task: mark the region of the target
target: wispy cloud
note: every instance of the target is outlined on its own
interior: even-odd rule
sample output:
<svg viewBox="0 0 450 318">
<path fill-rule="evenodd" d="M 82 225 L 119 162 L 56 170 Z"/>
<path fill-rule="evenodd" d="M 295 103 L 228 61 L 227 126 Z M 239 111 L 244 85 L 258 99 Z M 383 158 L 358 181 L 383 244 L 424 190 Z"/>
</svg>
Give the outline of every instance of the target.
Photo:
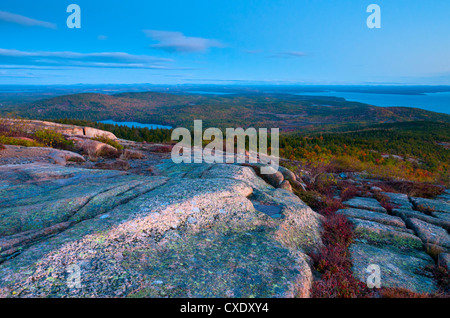
<svg viewBox="0 0 450 318">
<path fill-rule="evenodd" d="M 38 20 L 34 19 L 24 16 L 4 11 L 0 11 L 0 21 L 3 21 L 17 24 L 27 26 L 35 26 L 47 28 L 52 29 L 57 29 L 57 28 L 56 24 L 48 22 Z"/>
<path fill-rule="evenodd" d="M 3 78 L 37 78 L 38 76 L 28 72 L 27 73 L 21 72 L 15 72 L 17 71 L 12 72 L 5 70 L 0 70 L 0 77 Z"/>
<path fill-rule="evenodd" d="M 244 50 L 243 52 L 247 54 L 259 54 L 265 52 L 262 50 Z"/>
<path fill-rule="evenodd" d="M 123 52 L 106 52 L 84 53 L 65 51 L 38 51 L 34 52 L 0 48 L 0 63 L 4 66 L 10 66 L 5 68 L 39 68 L 52 66 L 55 67 L 84 67 L 107 68 L 129 68 L 152 69 L 174 69 L 171 67 L 172 59 L 162 58 L 144 55 L 135 55 Z"/>
<path fill-rule="evenodd" d="M 155 30 L 143 30 L 147 37 L 159 42 L 159 43 L 151 45 L 152 48 L 159 49 L 170 52 L 181 52 L 186 53 L 201 52 L 205 52 L 209 49 L 214 47 L 219 48 L 225 47 L 225 45 L 219 41 L 211 39 L 202 38 L 198 37 L 192 37 L 186 36 L 180 32 L 163 31 Z"/>
<path fill-rule="evenodd" d="M 288 51 L 284 52 L 280 52 L 269 56 L 269 58 L 296 58 L 303 57 L 307 56 L 307 54 L 303 52 L 295 51 Z"/>
</svg>

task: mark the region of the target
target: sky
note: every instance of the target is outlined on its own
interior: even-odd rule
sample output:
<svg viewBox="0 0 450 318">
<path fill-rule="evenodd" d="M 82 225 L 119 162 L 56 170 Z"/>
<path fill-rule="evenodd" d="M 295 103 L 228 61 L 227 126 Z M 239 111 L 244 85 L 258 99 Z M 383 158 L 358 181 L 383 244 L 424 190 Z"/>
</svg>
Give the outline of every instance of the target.
<svg viewBox="0 0 450 318">
<path fill-rule="evenodd" d="M 138 83 L 161 84 L 353 84 L 374 85 L 381 84 L 450 85 L 450 0 L 241 0 L 145 0 L 111 0 L 107 1 L 89 0 L 0 0 L 0 84 L 129 84 Z M 378 4 L 381 10 L 381 28 L 369 29 L 366 22 L 370 14 L 366 10 L 369 4 Z M 71 4 L 77 4 L 81 10 L 81 28 L 68 28 L 66 21 L 70 14 L 66 8 Z"/>
</svg>

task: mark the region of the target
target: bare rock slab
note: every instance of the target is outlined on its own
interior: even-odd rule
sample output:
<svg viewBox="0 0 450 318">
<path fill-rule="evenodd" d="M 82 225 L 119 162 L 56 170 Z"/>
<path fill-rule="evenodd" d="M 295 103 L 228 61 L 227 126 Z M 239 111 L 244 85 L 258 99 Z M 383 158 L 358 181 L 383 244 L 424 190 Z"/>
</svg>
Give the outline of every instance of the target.
<svg viewBox="0 0 450 318">
<path fill-rule="evenodd" d="M 423 246 L 422 242 L 418 237 L 413 234 L 413 231 L 402 227 L 386 225 L 375 222 L 354 218 L 348 218 L 355 225 L 354 232 L 357 239 L 363 242 L 379 246 L 392 246 L 397 248 L 400 250 L 422 250 Z"/>
<path fill-rule="evenodd" d="M 444 220 L 447 222 L 450 222 L 450 215 L 449 213 L 439 212 L 432 212 L 431 215 L 439 219 Z"/>
<path fill-rule="evenodd" d="M 361 281 L 366 283 L 367 279 L 370 274 L 367 271 L 367 267 L 372 264 L 380 266 L 380 273 L 381 287 L 402 288 L 421 293 L 432 293 L 437 291 L 438 289 L 431 275 L 427 274 L 424 270 L 426 266 L 435 264 L 432 258 L 425 253 L 420 251 L 415 251 L 412 253 L 402 253 L 390 248 L 383 248 L 361 243 L 351 245 L 350 249 L 353 266 L 352 270 L 355 276 Z"/>
<path fill-rule="evenodd" d="M 433 212 L 431 216 L 421 212 L 409 209 L 393 209 L 392 213 L 397 216 L 401 218 L 405 221 L 410 218 L 415 218 L 423 221 L 443 228 L 449 231 L 450 229 L 450 214 L 435 212 Z M 440 217 L 441 214 L 444 217 Z"/>
<path fill-rule="evenodd" d="M 416 233 L 424 243 L 429 243 L 441 246 L 447 249 L 450 249 L 450 236 L 447 231 L 442 228 L 414 218 L 410 218 L 406 222 Z"/>
<path fill-rule="evenodd" d="M 0 167 L 0 247 L 10 255 L 0 254 L 0 297 L 309 297 L 312 281 L 312 273 L 308 263 L 307 251 L 321 246 L 321 218 L 297 197 L 288 191 L 273 188 L 256 175 L 251 168 L 234 165 L 193 165 L 188 167 L 182 164 L 165 168 L 166 175 L 148 177 L 117 171 L 74 168 L 55 165 L 35 164 Z M 67 265 L 78 265 L 81 271 L 82 288 L 74 289 L 67 285 Z M 283 218 L 272 218 L 263 211 L 255 209 L 252 197 L 256 192 L 259 202 L 277 207 Z"/>
<path fill-rule="evenodd" d="M 433 212 L 437 212 L 450 213 L 450 204 L 444 201 L 431 199 L 419 198 L 411 197 L 411 200 L 417 210 L 430 213 Z"/>
<path fill-rule="evenodd" d="M 409 200 L 408 196 L 406 194 L 387 192 L 382 192 L 382 194 L 387 196 L 388 198 L 389 196 L 389 201 L 398 208 L 401 209 L 411 209 L 414 207 L 413 206 Z"/>
<path fill-rule="evenodd" d="M 352 208 L 342 209 L 337 211 L 336 213 L 346 215 L 346 216 L 366 220 L 376 222 L 387 225 L 401 227 L 405 228 L 405 223 L 401 218 L 394 216 L 389 215 L 382 213 L 374 212 L 367 210 L 358 209 Z"/>
<path fill-rule="evenodd" d="M 344 202 L 343 201 L 343 205 L 353 208 L 374 211 L 374 212 L 387 213 L 386 209 L 381 206 L 379 202 L 376 199 L 372 198 L 360 197 L 356 197 Z"/>
<path fill-rule="evenodd" d="M 439 266 L 441 266 L 447 269 L 448 270 L 450 270 L 450 253 L 443 253 L 439 255 Z"/>
</svg>

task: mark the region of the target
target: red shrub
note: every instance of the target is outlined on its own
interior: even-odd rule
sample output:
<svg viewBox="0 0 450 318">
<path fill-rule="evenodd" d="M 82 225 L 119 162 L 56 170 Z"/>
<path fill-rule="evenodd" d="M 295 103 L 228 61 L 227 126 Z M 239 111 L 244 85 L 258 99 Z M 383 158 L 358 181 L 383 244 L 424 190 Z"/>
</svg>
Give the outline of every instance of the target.
<svg viewBox="0 0 450 318">
<path fill-rule="evenodd" d="M 346 201 L 358 195 L 358 189 L 354 186 L 350 186 L 345 188 L 344 188 L 341 193 L 340 198 L 341 196 L 342 201 Z"/>
<path fill-rule="evenodd" d="M 431 296 L 427 294 L 422 294 L 416 293 L 406 289 L 400 288 L 381 288 L 379 291 L 381 297 L 384 298 L 428 298 Z"/>
<path fill-rule="evenodd" d="M 386 181 L 384 182 L 379 182 L 373 185 L 375 185 L 387 192 L 397 192 L 409 195 L 410 196 L 414 196 L 428 198 L 433 198 L 438 195 L 442 194 L 446 189 L 443 187 L 431 184 L 407 181 Z"/>
<path fill-rule="evenodd" d="M 324 247 L 316 254 L 310 255 L 314 263 L 315 269 L 322 274 L 321 278 L 315 281 L 313 285 L 312 296 L 318 298 L 344 298 L 367 297 L 374 297 L 373 290 L 368 289 L 366 285 L 353 277 L 351 269 L 352 265 L 349 253 L 348 248 L 352 241 L 353 232 L 351 224 L 345 216 L 334 213 L 342 206 L 339 200 L 334 200 L 326 209 L 326 214 L 322 209 L 321 213 L 327 216 L 326 220 L 323 223 L 323 232 L 322 239 L 324 243 Z"/>
<path fill-rule="evenodd" d="M 387 196 L 383 194 L 379 193 L 375 193 L 374 196 L 380 203 L 380 205 L 386 209 L 388 213 L 392 213 L 392 210 L 399 207 L 399 206 L 390 203 L 390 198 Z"/>
<path fill-rule="evenodd" d="M 366 287 L 366 285 L 353 277 L 351 271 L 347 270 L 334 273 L 329 271 L 324 274 L 320 280 L 314 282 L 313 287 L 312 296 L 316 298 L 361 298 L 372 297 L 374 296 L 374 292 Z"/>
<path fill-rule="evenodd" d="M 325 199 L 321 208 L 319 209 L 318 210 L 319 213 L 325 216 L 334 215 L 335 212 L 340 209 L 344 208 L 340 200 L 331 198 L 325 198 Z"/>
<path fill-rule="evenodd" d="M 312 254 L 311 257 L 314 261 L 316 270 L 322 273 L 326 273 L 328 271 L 334 273 L 347 270 L 351 265 L 351 264 L 347 256 L 347 248 L 337 245 L 335 246 L 326 246 L 320 250 L 318 254 Z"/>
<path fill-rule="evenodd" d="M 430 270 L 434 277 L 440 289 L 441 294 L 445 297 L 450 297 L 450 273 L 445 267 L 441 266 L 433 265 L 435 266 L 429 266 L 428 269 Z"/>
<path fill-rule="evenodd" d="M 322 237 L 324 244 L 334 246 L 336 245 L 343 248 L 347 248 L 351 244 L 352 240 L 352 225 L 344 215 L 335 214 L 328 217 L 323 223 L 324 232 Z"/>
</svg>

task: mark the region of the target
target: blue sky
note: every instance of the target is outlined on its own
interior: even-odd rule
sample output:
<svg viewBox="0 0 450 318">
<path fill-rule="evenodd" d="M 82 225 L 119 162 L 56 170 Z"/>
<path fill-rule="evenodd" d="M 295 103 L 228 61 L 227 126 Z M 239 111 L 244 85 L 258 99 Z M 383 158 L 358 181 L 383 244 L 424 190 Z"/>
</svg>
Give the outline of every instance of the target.
<svg viewBox="0 0 450 318">
<path fill-rule="evenodd" d="M 159 1 L 111 0 L 107 1 L 63 0 L 2 0 L 0 4 L 0 84 L 43 84 L 150 83 L 159 84 L 214 83 L 347 84 L 405 84 L 450 85 L 450 1 L 446 0 L 338 0 L 171 0 Z M 382 29 L 368 29 L 366 7 L 373 2 L 381 7 Z M 81 29 L 70 29 L 66 26 L 67 6 L 74 3 L 81 7 Z"/>
</svg>

